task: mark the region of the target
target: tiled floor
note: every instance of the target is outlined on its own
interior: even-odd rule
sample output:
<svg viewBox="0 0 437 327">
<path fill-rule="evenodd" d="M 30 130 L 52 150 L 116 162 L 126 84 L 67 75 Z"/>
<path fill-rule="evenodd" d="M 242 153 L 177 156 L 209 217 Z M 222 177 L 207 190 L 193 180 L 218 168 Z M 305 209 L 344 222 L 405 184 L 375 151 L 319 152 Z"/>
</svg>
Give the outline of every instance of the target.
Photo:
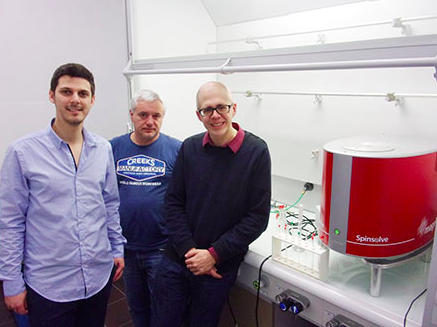
<svg viewBox="0 0 437 327">
<path fill-rule="evenodd" d="M 120 280 L 114 283 L 108 303 L 108 309 L 105 323 L 105 327 L 132 327 L 134 326 L 128 311 L 128 307 L 125 295 L 124 284 L 122 280 Z M 231 291 L 230 298 L 241 327 L 242 326 L 246 326 L 243 321 L 248 319 L 243 315 L 250 315 L 252 311 L 252 305 L 247 303 L 247 297 L 242 297 L 241 292 L 243 292 L 236 287 Z M 16 327 L 13 317 L 10 311 L 7 310 L 4 301 L 2 284 L 0 280 L 0 327 Z M 233 325 L 228 305 L 225 305 L 220 323 L 220 327 L 228 327 Z M 267 307 L 262 307 L 262 312 L 269 312 Z M 264 313 L 262 313 L 260 318 L 264 319 Z M 250 322 L 247 326 L 251 326 Z M 264 304 L 260 302 L 261 306 Z M 248 306 L 251 308 L 246 308 Z"/>
<path fill-rule="evenodd" d="M 108 304 L 108 309 L 105 324 L 106 327 L 132 327 L 134 326 L 130 317 L 124 290 L 124 285 L 122 279 L 113 284 L 113 286 Z M 0 327 L 14 327 L 16 326 L 11 312 L 7 310 L 5 304 L 4 305 L 3 288 L 0 281 Z"/>
<path fill-rule="evenodd" d="M 127 301 L 125 295 L 124 284 L 122 279 L 114 283 L 108 303 L 108 307 L 105 324 L 106 327 L 132 327 L 134 326 L 129 313 L 128 308 Z"/>
</svg>

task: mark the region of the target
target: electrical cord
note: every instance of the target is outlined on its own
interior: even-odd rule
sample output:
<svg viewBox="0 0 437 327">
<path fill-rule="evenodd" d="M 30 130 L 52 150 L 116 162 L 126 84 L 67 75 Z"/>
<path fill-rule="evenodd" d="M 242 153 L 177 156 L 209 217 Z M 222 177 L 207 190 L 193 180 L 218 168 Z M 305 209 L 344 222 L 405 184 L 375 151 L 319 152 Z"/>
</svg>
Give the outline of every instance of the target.
<svg viewBox="0 0 437 327">
<path fill-rule="evenodd" d="M 234 322 L 234 327 L 238 327 L 239 326 L 235 315 L 230 302 L 229 294 L 228 292 L 227 300 L 229 309 Z"/>
<path fill-rule="evenodd" d="M 260 285 L 257 289 L 256 300 L 255 312 L 256 326 L 259 327 L 258 313 L 259 301 Z M 271 255 L 270 255 L 264 259 L 261 264 L 259 268 L 258 281 L 261 281 L 261 278 L 262 268 L 265 262 L 273 256 Z"/>
<path fill-rule="evenodd" d="M 303 196 L 306 192 L 306 189 L 304 189 L 301 194 L 299 198 L 288 208 L 287 209 L 287 210 L 293 207 L 298 203 L 299 203 Z"/>
<path fill-rule="evenodd" d="M 259 305 L 259 301 L 260 285 L 259 285 L 258 289 L 257 287 L 256 300 L 255 313 L 256 327 L 259 327 L 258 310 Z M 270 255 L 264 259 L 260 265 L 258 275 L 258 281 L 261 282 L 262 268 L 266 261 L 270 259 L 273 256 L 271 255 Z M 288 245 L 288 246 L 280 250 L 282 251 L 280 252 L 284 251 L 292 246 L 293 245 Z"/>
<path fill-rule="evenodd" d="M 410 304 L 408 309 L 404 317 L 404 319 L 403 326 L 406 327 L 407 317 L 415 301 L 423 295 L 427 290 L 428 289 L 424 289 L 419 295 L 414 298 Z"/>
<path fill-rule="evenodd" d="M 304 185 L 303 189 L 300 196 L 292 205 L 285 208 L 285 212 L 286 211 L 290 209 L 296 205 L 302 198 L 304 194 L 308 191 L 309 191 L 313 190 L 314 186 L 312 183 L 308 182 L 307 181 Z M 280 211 L 276 210 L 272 210 L 269 212 L 273 213 L 277 213 Z M 272 206 L 276 208 L 276 202 L 275 200 Z"/>
<path fill-rule="evenodd" d="M 287 210 L 295 206 L 302 198 L 304 194 L 308 191 L 309 191 L 313 190 L 314 186 L 312 183 L 307 182 L 307 183 L 304 184 L 304 187 L 302 192 L 300 196 L 295 202 L 295 203 L 290 206 Z"/>
</svg>

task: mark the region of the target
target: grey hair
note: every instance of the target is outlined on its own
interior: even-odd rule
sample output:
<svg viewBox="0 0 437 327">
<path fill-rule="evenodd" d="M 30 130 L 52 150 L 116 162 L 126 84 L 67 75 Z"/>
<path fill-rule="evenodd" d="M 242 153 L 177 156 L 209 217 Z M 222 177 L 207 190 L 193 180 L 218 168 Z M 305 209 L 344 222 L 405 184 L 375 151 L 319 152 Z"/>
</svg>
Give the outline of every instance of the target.
<svg viewBox="0 0 437 327">
<path fill-rule="evenodd" d="M 138 91 L 133 97 L 131 101 L 131 106 L 130 111 L 133 112 L 136 108 L 138 104 L 138 102 L 143 101 L 148 102 L 152 102 L 157 100 L 160 101 L 163 106 L 165 114 L 166 109 L 163 101 L 159 95 L 155 92 L 151 90 L 145 89 Z"/>
</svg>

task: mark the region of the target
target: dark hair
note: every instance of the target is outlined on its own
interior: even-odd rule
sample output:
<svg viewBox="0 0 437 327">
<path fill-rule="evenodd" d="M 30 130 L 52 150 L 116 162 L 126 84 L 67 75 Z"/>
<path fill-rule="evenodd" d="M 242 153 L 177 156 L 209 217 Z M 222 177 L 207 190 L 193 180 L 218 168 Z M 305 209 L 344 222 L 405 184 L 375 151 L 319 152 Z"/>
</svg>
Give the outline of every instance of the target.
<svg viewBox="0 0 437 327">
<path fill-rule="evenodd" d="M 91 94 L 94 95 L 95 93 L 95 87 L 93 74 L 85 67 L 83 65 L 76 63 L 69 63 L 62 65 L 54 71 L 51 81 L 50 88 L 53 93 L 58 85 L 59 78 L 66 75 L 73 77 L 77 77 L 86 79 L 90 83 L 91 89 Z"/>
</svg>

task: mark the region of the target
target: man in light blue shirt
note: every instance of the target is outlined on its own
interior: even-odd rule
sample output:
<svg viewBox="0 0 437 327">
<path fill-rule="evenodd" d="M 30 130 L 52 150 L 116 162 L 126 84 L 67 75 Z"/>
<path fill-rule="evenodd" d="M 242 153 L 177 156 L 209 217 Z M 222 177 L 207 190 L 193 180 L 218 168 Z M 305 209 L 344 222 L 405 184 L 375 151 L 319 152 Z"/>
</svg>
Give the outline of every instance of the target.
<svg viewBox="0 0 437 327">
<path fill-rule="evenodd" d="M 3 283 L 6 306 L 17 313 L 24 314 L 28 312 L 31 326 L 103 326 L 112 280 L 119 280 L 124 269 L 123 245 L 126 241 L 122 235 L 119 220 L 119 199 L 112 152 L 109 142 L 83 128 L 84 121 L 95 101 L 93 74 L 81 64 L 65 64 L 58 68 L 52 77 L 49 98 L 56 108 L 56 117 L 46 129 L 26 136 L 14 142 L 7 151 L 0 175 L 0 279 Z"/>
</svg>

